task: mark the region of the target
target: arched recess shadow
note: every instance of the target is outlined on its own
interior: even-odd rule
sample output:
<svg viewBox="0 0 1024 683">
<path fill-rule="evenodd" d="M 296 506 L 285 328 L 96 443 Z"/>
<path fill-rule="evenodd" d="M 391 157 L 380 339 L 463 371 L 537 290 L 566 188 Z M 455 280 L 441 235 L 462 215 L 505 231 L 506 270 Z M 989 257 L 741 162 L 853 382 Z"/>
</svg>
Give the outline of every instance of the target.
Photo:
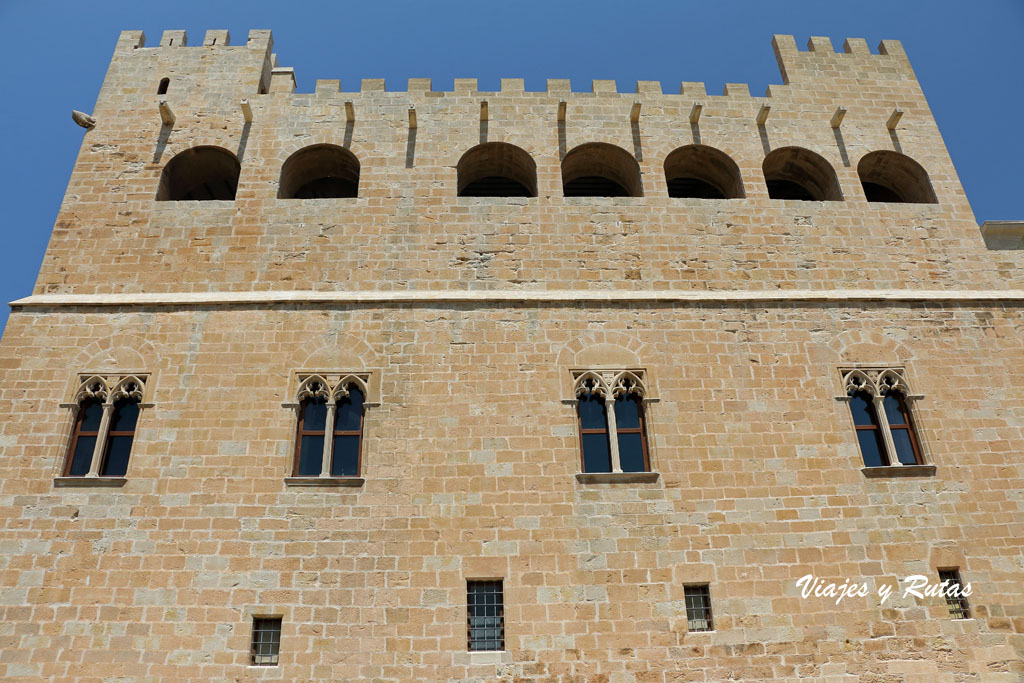
<svg viewBox="0 0 1024 683">
<path fill-rule="evenodd" d="M 804 148 L 792 146 L 775 149 L 764 158 L 762 168 L 769 195 L 772 199 L 784 199 L 810 201 L 842 201 L 842 194 L 834 167 L 823 156 Z"/>
<path fill-rule="evenodd" d="M 235 199 L 241 167 L 239 160 L 233 153 L 221 147 L 210 145 L 202 145 L 186 149 L 176 154 L 167 162 L 162 170 L 156 197 L 156 201 L 231 201 Z"/>
<path fill-rule="evenodd" d="M 537 181 L 536 164 L 526 151 L 512 144 L 501 142 L 488 142 L 476 146 L 467 151 L 460 159 L 457 165 L 458 186 L 458 195 L 469 197 L 537 197 Z"/>
<path fill-rule="evenodd" d="M 278 190 L 278 199 L 300 199 L 353 198 L 358 196 L 360 173 L 360 161 L 351 151 L 333 144 L 320 143 L 304 147 L 290 155 L 282 165 Z"/>
<path fill-rule="evenodd" d="M 739 168 L 733 159 L 723 152 L 707 145 L 691 144 L 676 149 L 667 156 L 664 163 L 665 177 L 669 196 L 676 198 L 732 199 L 744 197 L 743 183 Z"/>
<path fill-rule="evenodd" d="M 867 154 L 859 161 L 857 169 L 868 202 L 911 203 L 937 203 L 937 199 L 928 174 L 920 164 L 906 155 L 886 150 L 879 150 Z"/>
<path fill-rule="evenodd" d="M 564 197 L 643 197 L 643 190 L 639 164 L 633 155 L 616 145 L 600 142 L 593 142 L 579 145 L 568 152 L 563 159 L 561 166 Z"/>
</svg>

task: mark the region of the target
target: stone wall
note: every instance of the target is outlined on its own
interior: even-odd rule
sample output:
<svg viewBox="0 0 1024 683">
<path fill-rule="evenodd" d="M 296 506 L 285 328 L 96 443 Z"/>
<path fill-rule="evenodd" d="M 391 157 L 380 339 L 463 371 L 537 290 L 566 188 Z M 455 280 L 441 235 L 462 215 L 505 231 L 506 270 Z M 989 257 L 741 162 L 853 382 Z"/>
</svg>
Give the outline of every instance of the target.
<svg viewBox="0 0 1024 683">
<path fill-rule="evenodd" d="M 1024 460 L 1024 321 L 1016 252 L 988 252 L 900 44 L 887 41 L 879 55 L 852 39 L 841 55 L 817 37 L 804 53 L 785 35 L 774 41 L 786 84 L 757 99 L 735 84 L 719 97 L 690 82 L 675 96 L 646 81 L 629 95 L 600 80 L 585 94 L 554 80 L 545 93 L 526 93 L 510 78 L 499 93 L 479 93 L 473 80 L 458 80 L 452 93 L 433 93 L 421 79 L 399 94 L 369 80 L 357 94 L 323 82 L 314 94 L 293 94 L 291 74 L 272 57 L 270 32 L 252 32 L 246 46 L 230 46 L 225 32 L 209 32 L 202 48 L 182 46 L 182 32 L 167 32 L 157 49 L 130 31 L 119 40 L 33 295 L 15 304 L 0 346 L 0 678 L 11 679 L 149 679 L 666 681 L 715 680 L 1014 681 L 1024 673 Z M 595 483 L 582 477 L 571 369 L 616 366 L 644 370 L 652 478 Z M 293 486 L 297 374 L 301 371 L 362 372 L 371 375 L 359 486 Z M 146 394 L 125 482 L 109 486 L 61 486 L 80 377 L 93 372 L 145 374 Z M 912 382 L 914 421 L 930 471 L 875 477 L 864 469 L 839 370 L 864 366 L 902 368 Z M 456 164 L 485 134 L 528 150 L 537 165 L 537 198 L 457 198 Z M 171 157 L 200 143 L 220 145 L 240 156 L 242 170 L 234 202 L 155 202 L 161 170 Z M 559 156 L 582 142 L 616 143 L 640 161 L 643 198 L 562 198 Z M 292 153 L 315 142 L 353 150 L 362 165 L 355 199 L 277 200 L 280 167 Z M 669 152 L 698 138 L 730 155 L 741 169 L 745 199 L 670 199 L 661 168 Z M 835 165 L 845 202 L 769 200 L 760 166 L 767 150 L 793 144 L 809 146 Z M 857 178 L 857 161 L 871 150 L 897 148 L 928 170 L 938 204 L 869 204 Z M 503 652 L 466 652 L 466 580 L 504 580 L 506 636 Z M 972 584 L 972 620 L 952 620 L 943 597 L 875 596 L 881 586 L 953 566 Z M 252 618 L 272 614 L 283 617 L 280 666 L 248 667 Z M 828 581 L 867 581 L 867 598 L 801 598 L 795 581 L 808 572 Z M 716 630 L 689 633 L 683 591 L 691 583 L 709 583 Z M 161 127 L 160 99 L 177 117 L 172 131 Z M 839 106 L 848 110 L 838 133 L 828 123 Z M 905 112 L 894 133 L 885 126 L 894 107 Z M 274 291 L 302 294 L 293 304 L 273 301 Z M 251 102 L 254 122 L 244 123 L 240 99 Z M 416 108 L 415 143 L 410 143 L 409 106 Z M 185 296 L 236 294 L 206 303 Z M 689 121 L 694 102 L 704 106 L 696 126 Z"/>
</svg>

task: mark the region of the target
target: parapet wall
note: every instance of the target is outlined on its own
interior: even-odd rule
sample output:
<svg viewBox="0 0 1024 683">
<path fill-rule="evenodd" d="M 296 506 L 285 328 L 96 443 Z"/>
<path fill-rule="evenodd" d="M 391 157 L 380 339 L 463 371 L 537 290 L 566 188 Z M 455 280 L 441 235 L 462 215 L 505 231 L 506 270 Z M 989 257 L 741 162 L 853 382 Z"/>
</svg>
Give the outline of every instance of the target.
<svg viewBox="0 0 1024 683">
<path fill-rule="evenodd" d="M 203 46 L 189 46 L 183 31 L 167 31 L 157 47 L 148 48 L 140 31 L 122 33 L 71 180 L 35 291 L 39 293 L 178 292 L 344 288 L 349 289 L 672 289 L 959 288 L 965 283 L 992 289 L 1007 286 L 1019 270 L 992 263 L 925 99 L 898 42 L 886 40 L 874 55 L 862 40 L 849 39 L 846 53 L 835 53 L 826 39 L 812 38 L 809 51 L 800 51 L 789 35 L 773 40 L 785 83 L 771 86 L 766 97 L 751 96 L 747 84 L 728 83 L 722 95 L 708 95 L 704 83 L 685 81 L 676 95 L 656 81 L 639 81 L 635 93 L 620 93 L 615 81 L 595 80 L 589 93 L 573 92 L 569 80 L 550 79 L 544 92 L 526 92 L 522 78 L 502 79 L 499 92 L 480 92 L 476 79 L 455 79 L 452 91 L 434 92 L 430 79 L 410 79 L 406 91 L 388 91 L 382 79 L 363 79 L 360 92 L 341 92 L 339 80 L 318 80 L 313 93 L 296 93 L 293 71 L 278 65 L 269 31 L 252 31 L 245 45 L 233 46 L 226 32 L 208 31 Z M 536 197 L 519 199 L 458 197 L 457 165 L 465 152 L 484 142 L 504 142 L 523 149 L 537 166 Z M 359 159 L 358 197 L 344 199 L 300 200 L 277 198 L 282 169 L 289 156 L 311 145 L 338 145 Z M 178 154 L 201 145 L 220 147 L 236 157 L 241 167 L 234 201 L 155 201 L 162 171 Z M 562 159 L 580 144 L 612 144 L 637 161 L 643 196 L 616 198 L 563 196 Z M 695 143 L 720 150 L 739 168 L 743 198 L 718 200 L 669 198 L 664 164 L 672 151 Z M 819 154 L 835 172 L 843 201 L 789 201 L 769 198 L 762 164 L 770 151 L 796 146 Z M 904 153 L 926 169 L 937 204 L 883 204 L 867 202 L 857 169 L 860 160 L 879 149 Z M 601 276 L 580 281 L 581 264 Z M 896 109 L 903 113 L 895 130 L 887 125 Z M 838 109 L 846 111 L 838 127 L 833 126 Z"/>
</svg>

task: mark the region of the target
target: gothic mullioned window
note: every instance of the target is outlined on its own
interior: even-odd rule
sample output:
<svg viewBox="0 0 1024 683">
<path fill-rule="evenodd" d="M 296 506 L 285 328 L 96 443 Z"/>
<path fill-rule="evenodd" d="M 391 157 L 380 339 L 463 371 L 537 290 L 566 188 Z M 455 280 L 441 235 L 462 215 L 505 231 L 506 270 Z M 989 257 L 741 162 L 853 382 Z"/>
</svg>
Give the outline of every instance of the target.
<svg viewBox="0 0 1024 683">
<path fill-rule="evenodd" d="M 852 369 L 843 371 L 843 387 L 846 392 L 863 460 L 866 467 L 883 467 L 893 465 L 920 465 L 924 464 L 919 442 L 908 405 L 908 399 L 914 398 L 910 391 L 905 371 L 894 368 L 879 369 Z"/>
<path fill-rule="evenodd" d="M 584 371 L 575 376 L 574 392 L 576 397 L 583 473 L 650 472 L 650 467 L 644 418 L 644 398 L 646 391 L 641 372 L 623 371 Z"/>
<path fill-rule="evenodd" d="M 63 470 L 63 476 L 89 478 L 121 478 L 126 475 L 145 386 L 145 378 L 136 375 L 120 376 L 106 376 L 92 375 L 81 382 L 75 394 L 73 406 L 76 410 L 75 422 Z"/>
<path fill-rule="evenodd" d="M 321 479 L 340 478 L 359 478 L 361 471 L 363 421 L 368 391 L 366 377 L 352 374 L 333 377 L 325 373 L 302 376 L 297 395 L 298 421 L 294 459 L 294 478 L 316 477 Z"/>
</svg>

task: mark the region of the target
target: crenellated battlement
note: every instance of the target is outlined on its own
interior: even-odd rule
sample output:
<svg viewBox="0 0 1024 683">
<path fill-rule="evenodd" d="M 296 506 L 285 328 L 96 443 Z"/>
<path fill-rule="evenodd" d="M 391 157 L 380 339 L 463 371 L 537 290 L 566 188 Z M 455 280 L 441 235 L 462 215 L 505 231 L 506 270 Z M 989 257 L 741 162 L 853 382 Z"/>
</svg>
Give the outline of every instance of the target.
<svg viewBox="0 0 1024 683">
<path fill-rule="evenodd" d="M 172 47 L 188 47 L 188 38 L 185 30 L 165 30 L 162 34 L 159 45 L 147 48 L 145 35 L 143 31 L 137 30 L 126 30 L 121 32 L 117 45 L 118 52 L 142 49 L 150 49 Z M 232 46 L 230 42 L 230 33 L 226 30 L 211 29 L 206 32 L 201 47 L 245 47 L 257 49 L 266 49 L 272 45 L 272 36 L 270 30 L 262 29 L 254 29 L 249 31 L 245 46 Z"/>
<path fill-rule="evenodd" d="M 772 43 L 784 85 L 800 87 L 813 83 L 815 87 L 840 75 L 855 73 L 859 78 L 883 81 L 916 80 L 900 42 L 895 40 L 882 40 L 874 54 L 863 38 L 849 38 L 844 41 L 843 51 L 837 53 L 828 37 L 810 37 L 806 50 L 800 50 L 793 36 L 780 34 L 773 37 Z M 615 80 L 592 80 L 589 90 L 574 90 L 569 79 L 547 79 L 545 91 L 526 91 L 523 78 L 503 78 L 499 91 L 481 91 L 475 78 L 455 78 L 452 90 L 433 90 L 430 78 L 410 78 L 405 89 L 388 89 L 383 79 L 363 78 L 359 92 L 363 93 L 398 92 L 464 95 L 499 93 L 504 95 L 545 93 L 560 96 L 603 96 L 616 94 L 706 96 L 742 98 L 752 96 L 747 83 L 727 83 L 720 95 L 709 94 L 701 81 L 684 81 L 678 87 L 647 80 L 636 81 L 635 89 L 620 91 Z M 276 55 L 272 54 L 273 40 L 270 30 L 250 30 L 245 45 L 232 45 L 227 30 L 208 30 L 199 48 L 233 48 L 227 53 L 217 51 L 223 58 L 242 48 L 264 51 L 269 58 L 268 66 L 276 82 L 266 88 L 267 93 L 295 92 L 296 80 L 293 69 L 278 64 Z M 199 49 L 178 52 L 176 48 L 192 47 L 184 30 L 166 30 L 157 47 L 146 47 L 145 35 L 140 31 L 124 31 L 119 38 L 116 51 L 118 55 L 133 54 L 142 58 L 183 59 L 201 54 Z M 341 92 L 338 79 L 319 79 L 313 92 L 325 94 Z M 768 88 L 765 97 L 778 96 L 781 91 L 778 85 Z"/>
<path fill-rule="evenodd" d="M 841 53 L 825 38 L 811 38 L 805 50 L 786 34 L 772 40 L 783 78 L 761 94 L 742 82 L 729 82 L 713 95 L 702 81 L 638 81 L 630 87 L 607 78 L 576 85 L 566 78 L 548 78 L 542 90 L 530 90 L 524 78 L 504 78 L 490 91 L 475 78 L 458 78 L 440 91 L 429 77 L 390 86 L 381 78 L 315 80 L 308 91 L 297 92 L 295 71 L 277 58 L 271 31 L 251 31 L 243 44 L 233 45 L 227 31 L 209 31 L 194 46 L 182 30 L 168 30 L 152 48 L 138 30 L 122 33 L 69 186 L 67 213 L 118 224 L 121 209 L 149 230 L 124 238 L 151 268 L 140 269 L 135 286 L 151 291 L 182 284 L 201 290 L 203 273 L 161 272 L 164 263 L 224 256 L 201 240 L 244 241 L 251 231 L 277 235 L 290 255 L 289 232 L 305 240 L 310 224 L 324 225 L 325 251 L 314 245 L 307 260 L 332 278 L 349 280 L 329 254 L 339 244 L 369 262 L 405 263 L 383 240 L 349 244 L 393 222 L 415 233 L 417 259 L 432 254 L 431 273 L 473 270 L 475 278 L 547 288 L 569 287 L 575 280 L 550 262 L 571 263 L 595 229 L 615 231 L 614 247 L 588 257 L 609 275 L 593 286 L 730 288 L 736 264 L 758 259 L 733 232 L 791 235 L 785 245 L 763 251 L 771 281 L 787 288 L 833 282 L 859 287 L 861 272 L 847 270 L 850 223 L 891 226 L 857 246 L 879 269 L 870 276 L 874 286 L 893 286 L 905 253 L 913 249 L 901 220 L 924 226 L 951 217 L 944 233 L 952 240 L 984 247 L 931 113 L 899 42 L 885 40 L 874 54 L 863 39 L 847 39 Z M 278 258 L 261 247 L 262 241 L 235 245 L 259 271 L 243 275 L 235 266 L 223 265 L 241 288 L 253 283 L 273 290 L 297 286 L 309 275 L 292 256 Z M 516 246 L 498 244 L 514 256 L 467 256 L 450 235 L 491 235 L 496 228 L 546 231 L 553 224 L 569 226 L 542 249 L 519 256 Z M 81 274 L 70 249 L 46 264 L 38 291 L 104 291 L 106 276 Z M 663 261 L 648 256 L 649 273 L 621 267 L 633 257 L 631 232 L 625 226 L 646 225 L 642 238 L 668 256 Z M 686 240 L 712 264 L 694 269 L 676 250 Z M 125 241 L 110 233 L 103 259 L 121 259 Z M 389 279 L 373 273 L 356 277 L 357 286 L 374 288 Z M 171 235 L 184 231 L 202 236 L 180 248 Z M 422 287 L 447 287 L 462 280 L 441 276 Z M 928 266 L 920 267 L 919 286 L 935 286 Z M 171 241 L 155 253 L 142 243 L 149 238 Z M 497 269 L 469 264 L 500 263 Z"/>
</svg>

